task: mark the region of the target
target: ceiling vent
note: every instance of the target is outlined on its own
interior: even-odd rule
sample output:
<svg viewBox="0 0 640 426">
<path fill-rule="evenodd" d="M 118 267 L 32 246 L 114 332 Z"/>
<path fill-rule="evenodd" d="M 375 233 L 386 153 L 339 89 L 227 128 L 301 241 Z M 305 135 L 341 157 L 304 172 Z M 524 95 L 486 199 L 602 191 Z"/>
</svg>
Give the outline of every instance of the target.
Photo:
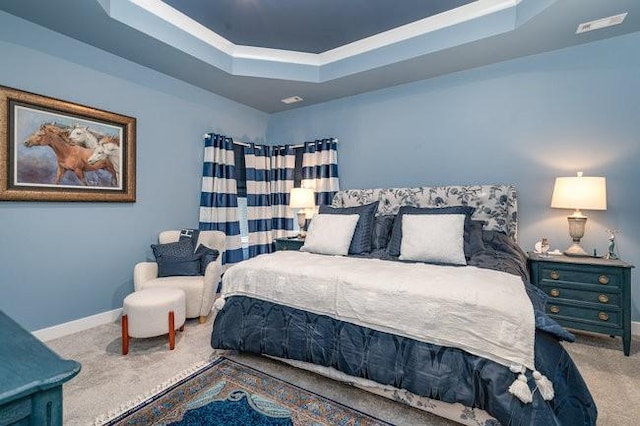
<svg viewBox="0 0 640 426">
<path fill-rule="evenodd" d="M 286 104 L 290 104 L 299 102 L 303 100 L 304 99 L 298 96 L 294 96 L 283 99 L 280 101 Z"/>
<path fill-rule="evenodd" d="M 612 26 L 621 24 L 624 20 L 628 13 L 620 14 L 604 18 L 588 22 L 579 24 L 575 34 L 583 33 Z"/>
</svg>

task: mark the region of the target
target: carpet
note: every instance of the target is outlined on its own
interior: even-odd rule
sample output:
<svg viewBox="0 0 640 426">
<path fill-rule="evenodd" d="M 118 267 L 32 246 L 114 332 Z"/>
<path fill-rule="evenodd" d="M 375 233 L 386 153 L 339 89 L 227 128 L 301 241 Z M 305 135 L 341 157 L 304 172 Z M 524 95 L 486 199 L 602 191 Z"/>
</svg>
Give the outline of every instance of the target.
<svg viewBox="0 0 640 426">
<path fill-rule="evenodd" d="M 163 390 L 155 390 L 153 394 L 114 413 L 98 418 L 95 424 L 112 426 L 133 425 L 137 426 L 152 425 L 199 426 L 215 425 L 220 426 L 245 425 L 264 426 L 305 425 L 353 425 L 366 426 L 389 425 L 388 423 L 346 406 L 227 358 L 222 357 L 188 373 L 179 376 Z"/>
</svg>

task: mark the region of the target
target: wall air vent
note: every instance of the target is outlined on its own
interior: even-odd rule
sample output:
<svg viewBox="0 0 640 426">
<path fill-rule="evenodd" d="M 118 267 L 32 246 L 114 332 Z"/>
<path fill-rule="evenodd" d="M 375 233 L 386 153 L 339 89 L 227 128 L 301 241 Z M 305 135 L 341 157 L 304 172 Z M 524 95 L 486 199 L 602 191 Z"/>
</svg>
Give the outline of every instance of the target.
<svg viewBox="0 0 640 426">
<path fill-rule="evenodd" d="M 583 33 L 612 26 L 621 24 L 624 20 L 628 13 L 620 14 L 604 18 L 588 22 L 579 24 L 575 34 Z"/>
<path fill-rule="evenodd" d="M 290 104 L 299 102 L 303 100 L 304 99 L 298 96 L 294 96 L 283 99 L 280 101 L 286 104 Z"/>
</svg>

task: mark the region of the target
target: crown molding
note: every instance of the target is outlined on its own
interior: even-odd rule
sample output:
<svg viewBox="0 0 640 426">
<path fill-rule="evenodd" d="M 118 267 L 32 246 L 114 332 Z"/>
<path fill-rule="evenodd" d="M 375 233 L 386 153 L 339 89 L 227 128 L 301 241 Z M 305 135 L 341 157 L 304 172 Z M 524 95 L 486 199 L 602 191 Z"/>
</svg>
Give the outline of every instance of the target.
<svg viewBox="0 0 640 426">
<path fill-rule="evenodd" d="M 318 54 L 249 46 L 236 45 L 160 0 L 96 0 L 110 17 L 141 32 L 188 54 L 231 75 L 279 79 L 294 81 L 320 83 L 451 48 L 513 30 L 524 22 L 519 22 L 517 10 L 520 4 L 535 2 L 550 4 L 558 0 L 481 0 L 374 35 Z M 528 19 L 536 15 L 528 12 Z"/>
</svg>

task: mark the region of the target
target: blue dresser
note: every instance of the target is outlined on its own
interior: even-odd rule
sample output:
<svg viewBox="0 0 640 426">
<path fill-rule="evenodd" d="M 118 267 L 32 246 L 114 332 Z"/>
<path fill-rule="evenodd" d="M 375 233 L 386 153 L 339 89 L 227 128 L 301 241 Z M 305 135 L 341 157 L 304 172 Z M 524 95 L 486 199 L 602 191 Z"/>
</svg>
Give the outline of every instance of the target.
<svg viewBox="0 0 640 426">
<path fill-rule="evenodd" d="M 0 310 L 0 426 L 16 425 L 25 426 L 39 426 L 62 425 L 62 384 L 75 376 L 80 370 L 80 363 L 70 360 L 64 360 Z"/>
</svg>

